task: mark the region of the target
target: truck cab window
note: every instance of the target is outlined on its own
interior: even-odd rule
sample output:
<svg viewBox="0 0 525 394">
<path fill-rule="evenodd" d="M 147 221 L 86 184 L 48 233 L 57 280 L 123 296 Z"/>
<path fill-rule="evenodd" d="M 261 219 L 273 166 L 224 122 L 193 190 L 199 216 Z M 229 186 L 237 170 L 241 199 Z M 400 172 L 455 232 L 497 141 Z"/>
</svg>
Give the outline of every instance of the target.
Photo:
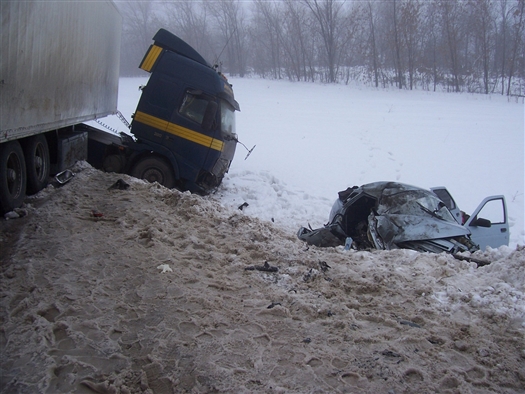
<svg viewBox="0 0 525 394">
<path fill-rule="evenodd" d="M 181 106 L 179 112 L 182 116 L 186 117 L 193 121 L 197 122 L 198 124 L 202 124 L 208 103 L 207 99 L 189 92 L 188 91 L 185 95 Z"/>
<path fill-rule="evenodd" d="M 228 103 L 224 100 L 221 100 L 221 130 L 224 135 L 232 136 L 236 137 L 235 118 L 235 111 L 233 107 Z"/>
</svg>

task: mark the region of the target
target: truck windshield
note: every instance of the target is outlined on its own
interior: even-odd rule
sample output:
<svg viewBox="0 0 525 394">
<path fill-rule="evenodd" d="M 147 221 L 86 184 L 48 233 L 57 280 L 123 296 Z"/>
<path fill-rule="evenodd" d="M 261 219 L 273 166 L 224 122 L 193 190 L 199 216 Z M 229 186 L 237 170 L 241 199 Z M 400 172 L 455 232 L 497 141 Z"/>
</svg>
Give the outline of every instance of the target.
<svg viewBox="0 0 525 394">
<path fill-rule="evenodd" d="M 233 107 L 228 103 L 224 100 L 221 100 L 221 130 L 223 135 L 227 136 L 236 137 L 235 120 L 235 111 Z"/>
</svg>

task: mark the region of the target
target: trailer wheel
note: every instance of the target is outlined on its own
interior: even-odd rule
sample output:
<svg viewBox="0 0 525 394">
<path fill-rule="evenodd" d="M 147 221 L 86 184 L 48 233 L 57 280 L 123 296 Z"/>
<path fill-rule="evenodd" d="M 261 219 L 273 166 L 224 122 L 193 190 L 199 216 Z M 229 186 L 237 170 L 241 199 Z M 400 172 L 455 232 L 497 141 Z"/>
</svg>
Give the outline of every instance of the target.
<svg viewBox="0 0 525 394">
<path fill-rule="evenodd" d="M 13 141 L 0 144 L 0 209 L 1 213 L 6 213 L 22 205 L 24 199 L 26 194 L 26 169 L 23 151 L 18 141 Z"/>
<path fill-rule="evenodd" d="M 175 176 L 172 167 L 165 160 L 158 157 L 147 157 L 140 160 L 133 168 L 131 172 L 131 175 L 137 178 L 145 180 L 152 183 L 156 182 L 168 188 L 172 188 L 175 187 Z"/>
<path fill-rule="evenodd" d="M 27 194 L 34 194 L 40 191 L 47 185 L 50 169 L 50 161 L 48 145 L 44 135 L 40 134 L 29 138 L 26 142 L 23 147 L 26 162 L 27 178 Z"/>
</svg>

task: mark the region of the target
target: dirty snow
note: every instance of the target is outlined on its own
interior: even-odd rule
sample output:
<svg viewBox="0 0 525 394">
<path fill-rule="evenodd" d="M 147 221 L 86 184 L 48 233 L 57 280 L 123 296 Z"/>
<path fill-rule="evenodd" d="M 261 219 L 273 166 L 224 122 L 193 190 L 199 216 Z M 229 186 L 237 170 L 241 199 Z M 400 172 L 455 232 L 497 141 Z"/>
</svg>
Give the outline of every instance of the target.
<svg viewBox="0 0 525 394">
<path fill-rule="evenodd" d="M 151 184 L 123 175 L 102 173 L 81 162 L 75 166 L 76 176 L 63 187 L 50 186 L 26 202 L 23 218 L 0 221 L 1 393 L 76 393 L 269 392 L 510 393 L 525 392 L 525 257 L 523 219 L 523 104 L 496 97 L 388 91 L 255 80 L 232 80 L 242 110 L 238 118 L 238 135 L 247 146 L 258 145 L 246 162 L 241 148 L 224 183 L 214 196 L 201 197 Z M 381 251 L 345 251 L 341 248 L 308 247 L 294 236 L 297 228 L 310 222 L 313 227 L 323 225 L 339 189 L 379 180 L 395 180 L 423 187 L 446 185 L 464 210 L 471 211 L 486 194 L 506 194 L 511 227 L 511 245 L 476 253 L 476 257 L 492 262 L 483 268 L 444 254 L 423 254 L 407 250 Z M 121 82 L 120 110 L 129 116 L 138 97 L 137 87 L 144 79 L 126 79 Z M 131 185 L 128 190 L 107 189 L 121 178 Z"/>
</svg>

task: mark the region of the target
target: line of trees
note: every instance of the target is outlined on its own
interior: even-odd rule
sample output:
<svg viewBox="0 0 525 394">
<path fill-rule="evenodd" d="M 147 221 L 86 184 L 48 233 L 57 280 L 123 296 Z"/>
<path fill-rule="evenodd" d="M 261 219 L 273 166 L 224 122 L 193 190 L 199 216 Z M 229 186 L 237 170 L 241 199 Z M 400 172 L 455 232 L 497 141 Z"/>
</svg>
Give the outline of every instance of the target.
<svg viewBox="0 0 525 394">
<path fill-rule="evenodd" d="M 283 0 L 279 1 L 255 0 L 248 2 L 237 0 L 204 0 L 197 2 L 188 1 L 166 2 L 118 2 L 124 21 L 121 73 L 128 76 L 137 75 L 137 67 L 159 26 L 172 31 L 198 50 L 208 61 L 219 64 L 224 73 L 239 76 L 254 75 L 269 78 L 330 83 L 346 83 L 356 81 L 378 87 L 396 86 L 401 89 L 418 89 L 495 93 L 524 96 L 525 89 L 525 0 L 362 0 L 358 1 L 326 0 Z"/>
</svg>

